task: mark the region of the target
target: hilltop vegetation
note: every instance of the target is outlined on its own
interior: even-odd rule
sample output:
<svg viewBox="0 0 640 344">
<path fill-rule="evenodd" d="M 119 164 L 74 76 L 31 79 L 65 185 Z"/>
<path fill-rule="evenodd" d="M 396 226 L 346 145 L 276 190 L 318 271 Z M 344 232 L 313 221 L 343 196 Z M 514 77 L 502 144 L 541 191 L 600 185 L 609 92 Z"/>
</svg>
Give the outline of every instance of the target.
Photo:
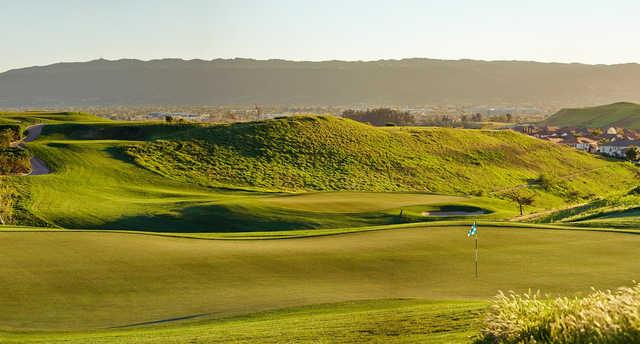
<svg viewBox="0 0 640 344">
<path fill-rule="evenodd" d="M 169 178 L 204 185 L 224 187 L 246 187 L 270 190 L 422 191 L 446 194 L 472 194 L 481 195 L 533 182 L 543 174 L 553 174 L 556 180 L 562 180 L 562 190 L 553 187 L 541 188 L 537 191 L 550 202 L 568 198 L 567 189 L 571 189 L 577 199 L 605 194 L 634 181 L 636 169 L 629 165 L 614 163 L 558 145 L 528 137 L 511 131 L 487 131 L 434 128 L 378 128 L 340 118 L 319 116 L 286 118 L 266 121 L 196 128 L 157 140 L 129 146 L 126 151 L 136 163 Z"/>
<path fill-rule="evenodd" d="M 593 107 L 563 109 L 550 117 L 544 123 L 552 126 L 569 127 L 600 128 L 613 127 L 621 127 L 631 129 L 640 129 L 640 105 L 626 102 L 621 102 L 617 103 Z"/>
<path fill-rule="evenodd" d="M 404 126 L 415 125 L 415 116 L 408 112 L 404 112 L 388 108 L 378 108 L 376 109 L 368 109 L 363 111 L 355 110 L 346 110 L 342 112 L 342 117 L 369 124 L 376 126 L 397 126 L 395 125 Z"/>
</svg>

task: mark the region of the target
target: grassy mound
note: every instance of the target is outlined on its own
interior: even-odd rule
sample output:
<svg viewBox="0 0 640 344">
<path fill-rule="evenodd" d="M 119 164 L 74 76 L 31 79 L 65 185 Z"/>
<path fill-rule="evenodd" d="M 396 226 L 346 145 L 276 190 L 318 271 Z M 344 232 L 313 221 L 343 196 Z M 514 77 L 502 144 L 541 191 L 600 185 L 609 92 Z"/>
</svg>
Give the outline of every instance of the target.
<svg viewBox="0 0 640 344">
<path fill-rule="evenodd" d="M 510 295 L 498 294 L 487 316 L 483 330 L 483 338 L 479 343 L 546 343 L 575 344 L 583 343 L 622 344 L 640 342 L 640 284 L 630 288 L 620 288 L 615 291 L 597 291 L 583 298 L 569 298 L 545 299 L 538 294 Z"/>
<path fill-rule="evenodd" d="M 128 158 L 120 153 L 123 146 L 133 144 L 128 141 L 78 140 L 48 141 L 46 137 L 28 145 L 31 151 L 46 162 L 56 172 L 49 175 L 21 179 L 30 198 L 25 207 L 38 216 L 57 226 L 80 229 L 122 229 L 167 232 L 221 232 L 337 228 L 403 223 L 430 220 L 420 214 L 425 211 L 438 211 L 442 208 L 458 204 L 479 207 L 489 212 L 483 218 L 507 218 L 513 215 L 514 207 L 510 202 L 480 198 L 452 197 L 419 193 L 319 193 L 295 194 L 252 192 L 207 188 L 163 177 L 131 163 Z M 400 217 L 401 208 L 406 209 Z"/>
<path fill-rule="evenodd" d="M 626 102 L 620 102 L 612 104 L 600 106 L 583 108 L 570 108 L 561 110 L 546 120 L 544 124 L 555 126 L 583 127 L 588 128 L 622 127 L 632 129 L 640 129 L 640 105 Z"/>
<path fill-rule="evenodd" d="M 551 173 L 557 176 L 570 176 L 566 182 L 583 197 L 607 193 L 632 180 L 635 176 L 633 166 L 614 163 L 558 145 L 531 138 L 511 131 L 487 131 L 433 128 L 376 128 L 345 119 L 330 117 L 294 117 L 267 121 L 197 128 L 170 136 L 165 139 L 129 146 L 127 152 L 138 164 L 167 177 L 198 184 L 218 186 L 239 186 L 273 190 L 424 191 L 447 194 L 483 194 L 535 181 L 542 173 Z M 554 195 L 553 191 L 541 190 L 543 194 Z"/>
</svg>

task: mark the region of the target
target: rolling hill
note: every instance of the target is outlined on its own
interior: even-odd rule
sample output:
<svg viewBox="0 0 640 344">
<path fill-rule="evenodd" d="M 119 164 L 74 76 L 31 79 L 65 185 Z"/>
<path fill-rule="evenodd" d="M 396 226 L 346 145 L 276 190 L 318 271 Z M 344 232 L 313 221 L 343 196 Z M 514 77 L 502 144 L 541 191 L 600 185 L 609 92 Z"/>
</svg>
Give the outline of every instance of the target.
<svg viewBox="0 0 640 344">
<path fill-rule="evenodd" d="M 496 198 L 502 191 L 529 185 L 534 185 L 537 200 L 527 211 L 557 208 L 574 202 L 623 192 L 635 183 L 636 168 L 628 164 L 610 161 L 509 131 L 487 131 L 432 128 L 379 128 L 340 118 L 308 116 L 226 125 L 212 125 L 111 122 L 66 122 L 51 119 L 38 140 L 27 144 L 29 150 L 55 172 L 35 178 L 10 178 L 24 196 L 18 214 L 25 224 L 40 224 L 79 229 L 116 229 L 167 232 L 216 233 L 345 229 L 438 220 L 442 212 L 475 213 L 479 218 L 495 220 L 514 217 L 516 208 L 511 201 Z M 551 188 L 535 187 L 537 181 L 543 174 L 555 183 Z"/>
<path fill-rule="evenodd" d="M 640 87 L 640 64 L 594 65 L 528 62 L 524 61 L 496 61 L 413 59 L 400 60 L 299 62 L 282 60 L 218 59 L 209 61 L 169 59 L 145 61 L 127 59 L 114 61 L 101 60 L 79 63 L 65 63 L 11 70 L 0 74 L 0 107 L 52 106 L 129 105 L 145 104 L 168 105 L 202 104 L 207 105 L 251 105 L 255 104 L 314 105 L 393 104 L 410 105 L 439 104 L 535 103 L 558 106 L 606 103 L 627 100 L 640 101 L 637 91 Z"/>
<path fill-rule="evenodd" d="M 535 181 L 544 173 L 560 178 L 571 175 L 565 187 L 579 193 L 579 197 L 587 197 L 615 189 L 614 185 L 623 181 L 633 183 L 635 170 L 631 165 L 617 164 L 561 146 L 509 131 L 488 131 L 434 128 L 378 128 L 341 118 L 318 116 L 303 116 L 249 123 L 203 127 L 196 127 L 140 144 L 129 146 L 126 152 L 137 164 L 171 179 L 220 187 L 249 187 L 264 190 L 299 191 L 308 190 L 339 191 L 419 191 L 446 194 L 483 195 Z"/>
<path fill-rule="evenodd" d="M 125 154 L 127 149 L 155 139 L 180 135 L 203 128 L 197 125 L 170 125 L 159 123 L 103 122 L 61 122 L 67 115 L 51 115 L 41 137 L 37 141 L 27 143 L 28 149 L 35 155 L 45 161 L 54 173 L 31 178 L 13 178 L 7 179 L 22 192 L 17 217 L 21 223 L 80 229 L 119 229 L 168 232 L 226 233 L 247 231 L 258 232 L 281 230 L 292 230 L 287 236 L 307 235 L 305 230 L 330 230 L 394 224 L 438 219 L 438 216 L 423 216 L 424 212 L 438 212 L 444 209 L 482 211 L 481 218 L 494 219 L 512 216 L 514 210 L 509 202 L 489 198 L 436 195 L 423 192 L 382 193 L 366 192 L 348 192 L 286 193 L 275 189 L 255 191 L 239 186 L 214 188 L 191 181 L 165 177 L 133 163 L 131 157 Z"/>
<path fill-rule="evenodd" d="M 569 108 L 561 110 L 542 123 L 552 126 L 569 127 L 596 128 L 619 127 L 631 129 L 640 129 L 640 104 L 625 102 L 619 102 L 611 104 L 593 107 L 579 108 Z"/>
</svg>

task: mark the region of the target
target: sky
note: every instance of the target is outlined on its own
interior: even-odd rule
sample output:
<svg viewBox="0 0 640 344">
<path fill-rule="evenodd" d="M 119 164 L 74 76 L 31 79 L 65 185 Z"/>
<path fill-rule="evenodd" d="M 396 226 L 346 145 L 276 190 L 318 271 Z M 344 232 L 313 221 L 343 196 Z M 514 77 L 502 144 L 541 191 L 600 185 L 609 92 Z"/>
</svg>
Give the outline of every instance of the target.
<svg viewBox="0 0 640 344">
<path fill-rule="evenodd" d="M 61 62 L 86 61 L 101 58 L 110 59 L 135 58 L 144 60 L 162 58 L 206 59 L 243 57 L 260 59 L 321 60 L 370 60 L 420 57 L 444 59 L 529 60 L 548 62 L 576 62 L 598 64 L 640 62 L 640 46 L 637 42 L 640 31 L 640 0 L 591 1 L 553 0 L 522 1 L 518 0 L 397 0 L 393 1 L 329 0 L 316 1 L 300 0 L 179 0 L 100 0 L 0 0 L 0 72 L 10 69 Z"/>
</svg>

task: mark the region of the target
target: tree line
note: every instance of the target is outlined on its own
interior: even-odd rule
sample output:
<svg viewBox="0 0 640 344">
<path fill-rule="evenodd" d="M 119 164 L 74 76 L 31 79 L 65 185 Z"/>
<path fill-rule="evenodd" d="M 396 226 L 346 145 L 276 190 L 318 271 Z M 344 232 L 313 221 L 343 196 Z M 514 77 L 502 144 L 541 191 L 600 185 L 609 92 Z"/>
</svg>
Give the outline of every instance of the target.
<svg viewBox="0 0 640 344">
<path fill-rule="evenodd" d="M 415 116 L 408 112 L 404 111 L 400 111 L 388 108 L 375 108 L 377 109 L 357 110 L 346 110 L 342 112 L 342 117 L 365 123 L 368 123 L 375 126 L 410 126 L 416 124 Z"/>
</svg>

